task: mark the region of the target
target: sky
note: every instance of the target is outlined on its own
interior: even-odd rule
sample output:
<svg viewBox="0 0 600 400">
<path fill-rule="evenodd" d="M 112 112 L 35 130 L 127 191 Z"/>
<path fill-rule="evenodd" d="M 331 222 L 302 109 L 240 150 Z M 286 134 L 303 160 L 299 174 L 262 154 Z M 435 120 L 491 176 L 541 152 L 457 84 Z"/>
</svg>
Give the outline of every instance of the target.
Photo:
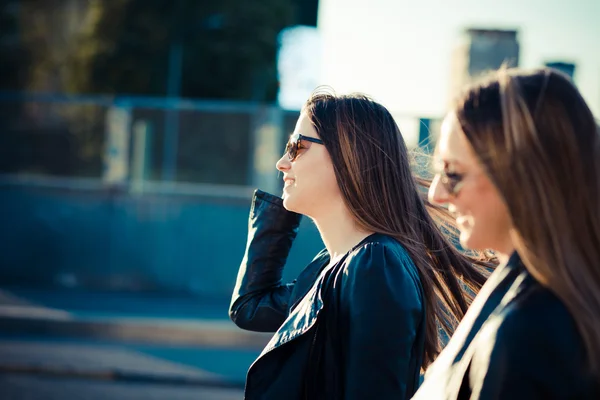
<svg viewBox="0 0 600 400">
<path fill-rule="evenodd" d="M 364 92 L 386 105 L 393 113 L 407 116 L 442 117 L 449 99 L 451 53 L 466 28 L 516 29 L 519 33 L 520 53 L 520 67 L 531 68 L 542 66 L 547 61 L 567 61 L 576 63 L 574 80 L 596 117 L 600 118 L 600 0 L 357 0 L 319 0 L 318 29 L 322 44 L 320 54 L 314 55 L 321 60 L 321 83 L 331 86 L 339 93 Z"/>
</svg>

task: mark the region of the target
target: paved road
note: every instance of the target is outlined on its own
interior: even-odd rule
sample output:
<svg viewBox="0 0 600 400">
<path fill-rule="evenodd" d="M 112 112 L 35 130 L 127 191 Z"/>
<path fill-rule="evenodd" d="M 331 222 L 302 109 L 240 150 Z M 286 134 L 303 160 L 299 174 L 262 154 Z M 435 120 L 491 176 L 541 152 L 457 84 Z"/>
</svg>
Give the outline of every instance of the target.
<svg viewBox="0 0 600 400">
<path fill-rule="evenodd" d="M 44 400 L 61 399 L 148 399 L 241 399 L 246 370 L 257 355 L 257 351 L 246 351 L 235 349 L 202 348 L 85 340 L 75 340 L 68 338 L 19 337 L 5 335 L 0 337 L 0 399 Z"/>
<path fill-rule="evenodd" d="M 42 369 L 77 371 L 82 374 L 98 374 L 110 371 L 123 374 L 177 377 L 193 380 L 217 380 L 231 382 L 237 385 L 243 385 L 248 367 L 259 354 L 258 350 L 248 350 L 178 346 L 156 345 L 88 340 L 77 340 L 68 338 L 18 337 L 3 335 L 0 339 L 0 371 L 11 367 L 17 370 Z"/>
<path fill-rule="evenodd" d="M 87 400 L 176 400 L 241 400 L 243 396 L 243 391 L 239 389 L 232 389 L 194 386 L 196 387 L 161 384 L 101 381 L 50 377 L 15 374 L 0 374 L 1 399 L 6 400 L 64 400 L 68 399 Z"/>
<path fill-rule="evenodd" d="M 248 336 L 227 320 L 227 303 L 205 301 L 199 299 L 57 291 L 51 290 L 12 290 L 0 289 L 0 400 L 105 399 L 189 399 L 226 400 L 243 398 L 243 386 L 247 369 L 260 352 L 268 335 Z"/>
</svg>

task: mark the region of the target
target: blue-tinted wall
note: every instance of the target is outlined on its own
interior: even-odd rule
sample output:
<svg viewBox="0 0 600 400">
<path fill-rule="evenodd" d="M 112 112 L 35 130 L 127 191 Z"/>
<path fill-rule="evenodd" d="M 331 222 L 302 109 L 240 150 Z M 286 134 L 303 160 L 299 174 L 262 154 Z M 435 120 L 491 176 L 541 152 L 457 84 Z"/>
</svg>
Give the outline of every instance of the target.
<svg viewBox="0 0 600 400">
<path fill-rule="evenodd" d="M 13 182 L 0 185 L 1 200 L 0 217 L 3 227 L 0 231 L 0 279 L 4 284 L 57 285 L 88 289 L 133 291 L 142 290 L 176 291 L 217 298 L 229 298 L 246 243 L 247 221 L 251 196 L 250 189 L 234 196 L 188 193 L 166 188 L 151 193 L 133 194 L 126 191 L 104 188 L 100 183 L 91 185 L 50 185 Z M 314 224 L 305 217 L 286 267 L 285 278 L 292 279 L 323 246 Z"/>
</svg>

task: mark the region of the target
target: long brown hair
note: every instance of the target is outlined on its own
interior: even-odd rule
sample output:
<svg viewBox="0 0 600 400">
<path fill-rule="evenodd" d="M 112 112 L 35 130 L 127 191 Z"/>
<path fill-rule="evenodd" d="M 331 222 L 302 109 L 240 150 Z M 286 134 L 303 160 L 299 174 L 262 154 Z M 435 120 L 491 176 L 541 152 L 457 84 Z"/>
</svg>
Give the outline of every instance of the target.
<svg viewBox="0 0 600 400">
<path fill-rule="evenodd" d="M 441 231 L 454 232 L 452 221 L 444 209 L 426 203 L 426 190 L 419 185 L 428 183 L 416 177 L 411 169 L 411 158 L 396 122 L 386 108 L 364 95 L 358 94 L 337 96 L 329 91 L 319 90 L 312 95 L 303 108 L 303 112 L 308 116 L 326 147 L 333 163 L 338 183 L 346 204 L 361 228 L 393 237 L 405 247 L 419 271 L 424 291 L 426 310 L 426 335 L 423 367 L 429 366 L 441 349 L 440 326 L 449 337 L 465 313 L 472 299 L 486 279 L 486 272 L 478 262 L 460 253 Z"/>
<path fill-rule="evenodd" d="M 585 344 L 592 373 L 600 377 L 600 241 L 600 132 L 592 113 L 574 85 L 566 75 L 549 69 L 527 71 L 503 69 L 490 78 L 470 88 L 460 97 L 455 110 L 461 128 L 491 180 L 495 184 L 507 205 L 513 225 L 511 233 L 512 240 L 526 267 L 533 277 L 562 300 L 574 319 Z"/>
</svg>

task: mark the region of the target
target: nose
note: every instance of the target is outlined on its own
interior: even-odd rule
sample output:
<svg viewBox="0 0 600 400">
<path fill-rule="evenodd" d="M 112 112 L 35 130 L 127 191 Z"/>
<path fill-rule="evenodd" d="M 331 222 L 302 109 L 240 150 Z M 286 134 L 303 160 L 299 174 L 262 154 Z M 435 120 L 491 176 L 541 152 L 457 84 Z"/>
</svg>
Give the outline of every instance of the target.
<svg viewBox="0 0 600 400">
<path fill-rule="evenodd" d="M 434 178 L 429 189 L 428 194 L 428 198 L 429 202 L 434 204 L 443 205 L 449 202 L 449 194 L 442 184 L 440 182 L 440 176 L 438 173 Z"/>
<path fill-rule="evenodd" d="M 276 167 L 279 171 L 284 172 L 289 170 L 291 166 L 288 156 L 286 152 L 278 161 L 277 160 Z"/>
</svg>

